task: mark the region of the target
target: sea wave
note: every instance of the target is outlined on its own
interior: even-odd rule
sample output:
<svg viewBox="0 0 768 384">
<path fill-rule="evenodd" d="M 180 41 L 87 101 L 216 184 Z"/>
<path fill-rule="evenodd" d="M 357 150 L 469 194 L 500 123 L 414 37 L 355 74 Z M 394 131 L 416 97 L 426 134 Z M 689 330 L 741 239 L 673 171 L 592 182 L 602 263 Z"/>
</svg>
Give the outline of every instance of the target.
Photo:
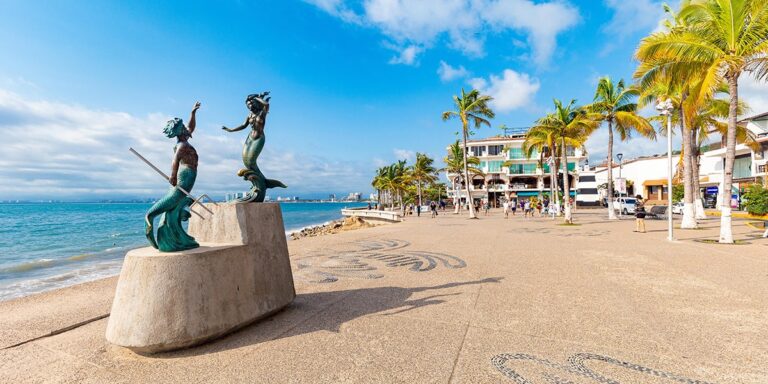
<svg viewBox="0 0 768 384">
<path fill-rule="evenodd" d="M 4 285 L 0 285 L 0 301 L 8 300 L 33 294 L 48 291 L 115 275 L 119 273 L 122 264 L 122 260 L 115 260 L 86 266 L 83 268 L 51 276 L 35 279 L 24 280 L 9 284 Z"/>
<path fill-rule="evenodd" d="M 122 254 L 130 248 L 128 247 L 111 247 L 98 252 L 86 253 L 56 259 L 50 258 L 44 258 L 30 261 L 26 261 L 16 264 L 0 268 L 0 278 L 4 274 L 15 274 L 26 273 L 49 268 L 59 267 L 67 264 L 107 258 L 111 258 Z"/>
<path fill-rule="evenodd" d="M 53 259 L 40 259 L 32 261 L 17 264 L 4 268 L 0 268 L 0 274 L 5 273 L 15 273 L 26 272 L 38 269 L 48 268 L 56 265 L 60 261 Z"/>
</svg>

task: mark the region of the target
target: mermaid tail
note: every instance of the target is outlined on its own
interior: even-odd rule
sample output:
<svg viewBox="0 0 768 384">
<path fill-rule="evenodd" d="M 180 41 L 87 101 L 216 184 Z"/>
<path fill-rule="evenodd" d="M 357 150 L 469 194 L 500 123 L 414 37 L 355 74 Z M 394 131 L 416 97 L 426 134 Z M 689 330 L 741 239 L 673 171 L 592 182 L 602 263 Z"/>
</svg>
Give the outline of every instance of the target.
<svg viewBox="0 0 768 384">
<path fill-rule="evenodd" d="M 194 201 L 177 188 L 172 187 L 165 196 L 155 203 L 148 211 L 145 218 L 145 234 L 150 244 L 161 251 L 166 252 L 180 251 L 199 247 L 198 243 L 183 230 L 182 221 L 187 221 L 190 216 L 189 212 L 186 208 Z M 182 164 L 178 172 L 177 185 L 190 192 L 196 179 L 196 171 Z M 157 230 L 157 239 L 155 239 L 153 224 L 154 220 L 157 216 L 161 216 L 160 224 Z"/>
<path fill-rule="evenodd" d="M 239 202 L 264 202 L 266 195 L 266 190 L 274 187 L 288 188 L 285 184 L 278 180 L 272 179 L 267 179 L 260 170 L 257 164 L 258 157 L 263 149 L 265 138 L 264 134 L 254 140 L 249 136 L 246 140 L 243 150 L 243 161 L 246 168 L 239 171 L 238 175 L 251 182 L 252 186 L 248 193 L 242 198 L 238 199 Z"/>
</svg>

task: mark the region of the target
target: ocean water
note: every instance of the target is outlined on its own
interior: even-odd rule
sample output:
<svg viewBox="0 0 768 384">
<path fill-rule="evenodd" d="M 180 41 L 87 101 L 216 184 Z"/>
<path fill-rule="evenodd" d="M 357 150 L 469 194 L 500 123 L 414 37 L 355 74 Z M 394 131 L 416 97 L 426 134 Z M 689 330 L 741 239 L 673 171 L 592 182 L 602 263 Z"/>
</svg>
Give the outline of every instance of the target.
<svg viewBox="0 0 768 384">
<path fill-rule="evenodd" d="M 32 204 L 0 204 L 0 301 L 6 300 L 118 274 L 125 254 L 128 250 L 149 245 L 143 234 L 143 216 L 151 204 L 117 203 L 36 203 Z M 340 210 L 345 207 L 365 207 L 366 203 L 281 203 L 286 233 L 305 227 L 324 223 L 341 217 Z"/>
</svg>

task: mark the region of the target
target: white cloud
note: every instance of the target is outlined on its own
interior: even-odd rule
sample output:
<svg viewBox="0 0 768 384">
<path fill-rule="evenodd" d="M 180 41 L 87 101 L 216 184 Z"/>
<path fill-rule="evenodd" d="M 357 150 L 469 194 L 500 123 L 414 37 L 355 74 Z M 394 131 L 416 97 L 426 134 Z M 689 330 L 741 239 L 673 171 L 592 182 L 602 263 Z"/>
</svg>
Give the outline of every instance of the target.
<svg viewBox="0 0 768 384">
<path fill-rule="evenodd" d="M 556 47 L 556 38 L 558 34 L 574 26 L 580 21 L 579 10 L 565 1 L 556 1 L 537 3 L 528 0 L 486 1 L 481 13 L 484 19 L 489 21 L 493 26 L 499 29 L 511 29 L 524 31 L 527 35 L 528 42 L 532 48 L 532 55 L 535 63 L 542 65 L 547 64 Z"/>
<path fill-rule="evenodd" d="M 161 132 L 170 115 L 154 113 L 143 116 L 134 116 L 124 112 L 96 110 L 81 106 L 58 102 L 31 100 L 0 89 L 0 130 L 3 134 L 3 148 L 0 154 L 0 199 L 68 199 L 130 197 L 157 197 L 166 191 L 167 184 L 153 171 L 127 151 L 131 146 L 163 170 L 169 171 L 174 141 L 166 138 Z M 346 190 L 352 186 L 366 185 L 370 170 L 349 162 L 337 161 L 304 154 L 300 156 L 290 151 L 275 151 L 267 147 L 260 158 L 260 166 L 268 177 L 279 179 L 290 187 L 286 190 L 272 190 L 274 194 L 300 195 L 306 193 Z M 197 148 L 201 162 L 194 193 L 206 193 L 214 197 L 222 197 L 225 193 L 246 190 L 249 184 L 235 174 L 242 166 L 240 154 L 245 134 L 225 134 L 214 124 L 205 124 L 205 104 L 199 112 L 198 127 L 191 142 Z M 177 112 L 187 123 L 189 109 Z"/>
<path fill-rule="evenodd" d="M 469 73 L 462 65 L 457 68 L 453 67 L 445 62 L 441 60 L 437 72 L 442 82 L 448 82 L 455 79 L 462 78 L 466 77 Z"/>
<path fill-rule="evenodd" d="M 415 151 L 403 149 L 394 149 L 393 152 L 397 160 L 406 160 L 411 163 L 415 162 L 416 153 Z"/>
<path fill-rule="evenodd" d="M 417 63 L 416 59 L 418 54 L 424 49 L 415 45 L 410 45 L 400 50 L 399 54 L 391 58 L 389 62 L 391 64 L 395 64 L 416 65 Z"/>
<path fill-rule="evenodd" d="M 377 28 L 396 45 L 407 49 L 412 46 L 429 47 L 442 37 L 446 38 L 450 47 L 458 50 L 469 56 L 478 57 L 484 55 L 484 41 L 488 33 L 512 30 L 525 35 L 535 64 L 546 65 L 555 50 L 557 35 L 577 24 L 580 18 L 577 8 L 562 0 L 554 0 L 547 2 L 535 2 L 531 0 L 363 0 L 358 12 L 352 11 L 350 5 L 354 1 L 330 0 L 304 0 L 343 21 Z M 513 45 L 520 42 L 516 39 L 509 42 Z"/>
<path fill-rule="evenodd" d="M 768 112 L 768 82 L 756 80 L 752 76 L 745 74 L 739 78 L 739 98 L 742 100 L 747 102 L 751 110 L 744 115 L 750 116 L 766 112 Z"/>
<path fill-rule="evenodd" d="M 656 0 L 635 0 L 631 1 L 613 0 L 604 0 L 605 5 L 613 11 L 613 15 L 610 21 L 602 27 L 602 31 L 611 37 L 599 53 L 599 56 L 604 57 L 614 50 L 618 45 L 622 44 L 624 39 L 638 33 L 647 34 L 664 30 L 664 21 L 669 17 L 664 11 L 663 4 L 666 3 L 675 11 L 679 8 L 679 0 L 668 1 Z"/>
<path fill-rule="evenodd" d="M 469 84 L 483 94 L 494 97 L 490 104 L 497 112 L 508 112 L 522 107 L 529 106 L 531 102 L 540 88 L 539 80 L 530 78 L 529 74 L 515 72 L 514 70 L 506 69 L 503 72 L 501 77 L 494 75 L 490 75 L 489 81 L 482 78 L 474 78 L 469 80 Z"/>
<path fill-rule="evenodd" d="M 612 19 L 603 27 L 603 31 L 609 34 L 624 38 L 638 32 L 648 32 L 659 26 L 661 20 L 663 20 L 665 15 L 662 5 L 664 1 L 650 0 L 635 0 L 631 1 L 617 0 L 604 0 L 605 5 L 614 12 Z"/>
</svg>

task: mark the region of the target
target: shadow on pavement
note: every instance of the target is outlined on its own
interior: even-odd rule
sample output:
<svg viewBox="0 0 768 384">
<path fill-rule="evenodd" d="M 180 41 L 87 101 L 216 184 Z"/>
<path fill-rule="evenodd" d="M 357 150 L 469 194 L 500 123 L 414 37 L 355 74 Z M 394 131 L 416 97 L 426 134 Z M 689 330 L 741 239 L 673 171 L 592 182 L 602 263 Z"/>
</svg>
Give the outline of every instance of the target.
<svg viewBox="0 0 768 384">
<path fill-rule="evenodd" d="M 412 288 L 394 287 L 384 287 L 366 288 L 338 291 L 298 294 L 294 302 L 281 311 L 220 339 L 200 346 L 178 351 L 153 355 L 152 358 L 169 359 L 208 354 L 255 345 L 264 342 L 322 331 L 338 332 L 343 324 L 358 318 L 382 312 L 395 310 L 382 315 L 393 315 L 446 302 L 445 298 L 461 294 L 465 292 L 443 292 L 417 299 L 411 299 L 411 295 L 422 292 L 436 291 L 488 283 L 498 283 L 504 278 L 496 277 L 478 280 Z"/>
</svg>

